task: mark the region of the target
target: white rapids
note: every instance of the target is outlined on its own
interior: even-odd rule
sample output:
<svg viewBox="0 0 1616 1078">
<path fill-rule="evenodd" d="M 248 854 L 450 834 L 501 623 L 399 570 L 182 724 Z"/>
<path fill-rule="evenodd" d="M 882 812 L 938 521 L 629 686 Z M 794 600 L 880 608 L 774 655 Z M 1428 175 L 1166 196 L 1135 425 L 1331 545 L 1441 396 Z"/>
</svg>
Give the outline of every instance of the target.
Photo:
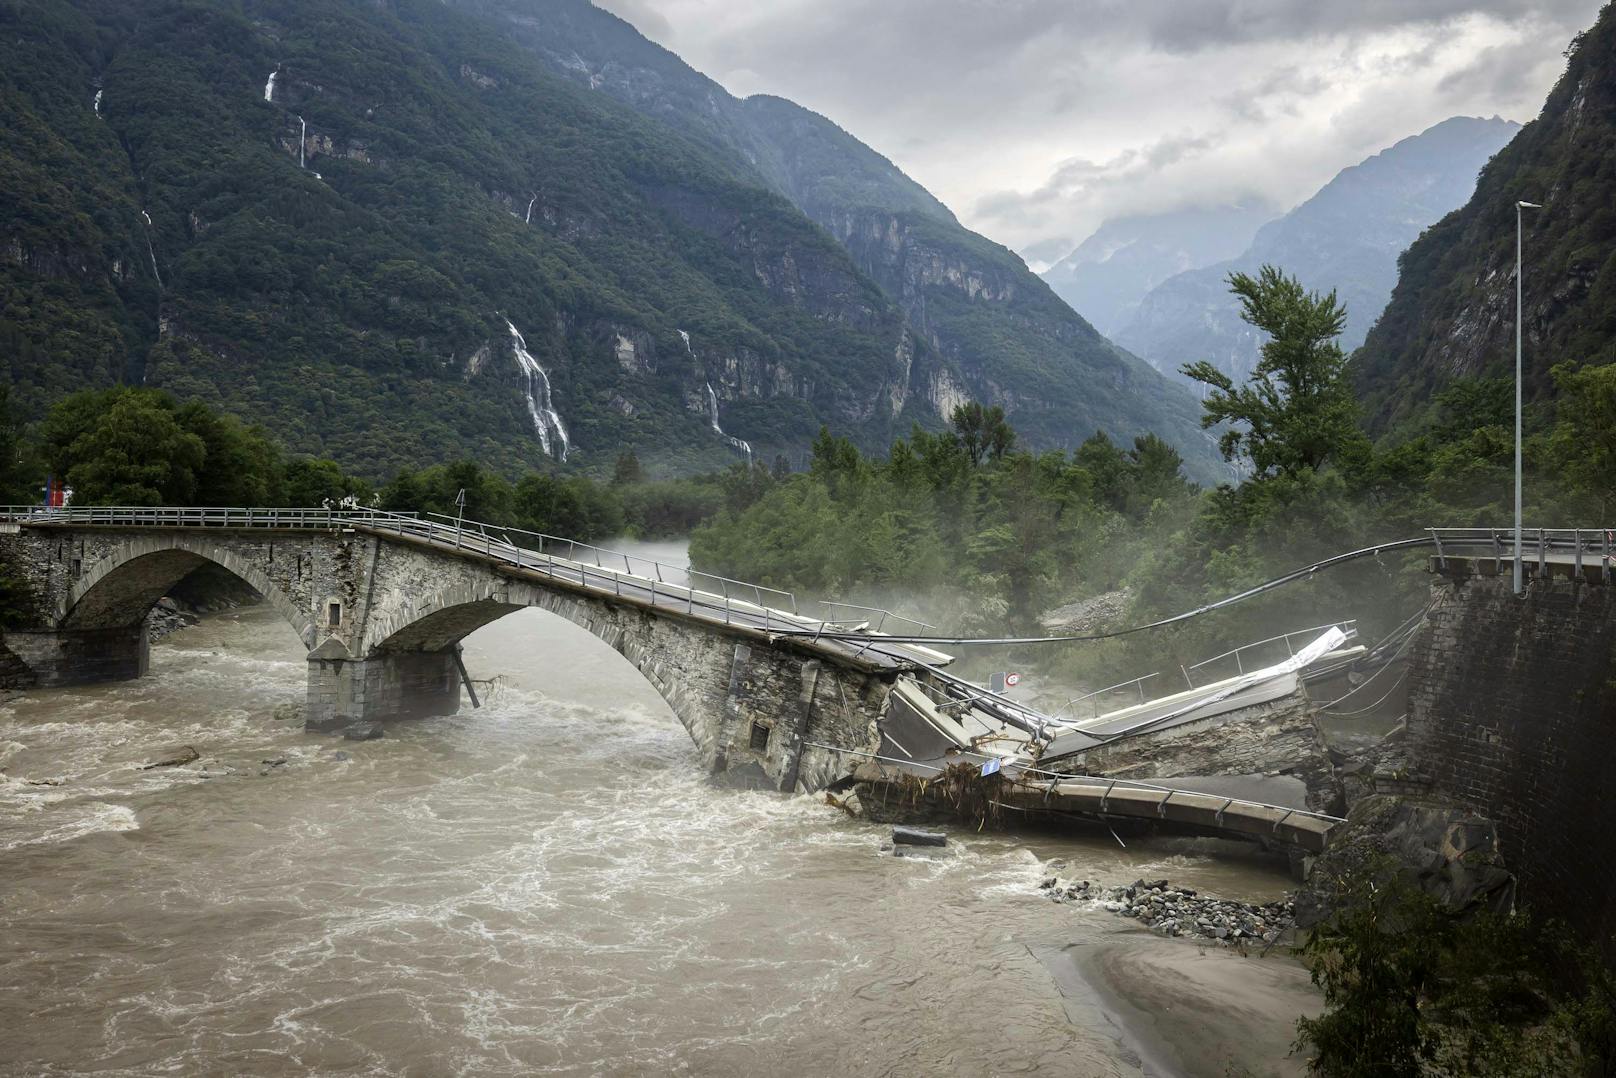
<svg viewBox="0 0 1616 1078">
<path fill-rule="evenodd" d="M 941 1074 L 1104 1075 L 1302 1073 L 1302 1061 L 1282 1064 L 1298 1014 L 1318 997 L 1294 960 L 1245 958 L 1156 937 L 1090 903 L 1051 904 L 1038 883 L 1057 872 L 1115 885 L 1156 876 L 1229 897 L 1266 901 L 1290 886 L 1282 865 L 1215 854 L 1217 839 L 1133 840 L 1122 850 L 1106 833 L 1008 835 L 955 826 L 947 848 L 900 858 L 881 848 L 891 829 L 850 818 L 818 797 L 720 789 L 707 781 L 703 755 L 645 678 L 607 644 L 544 610 L 517 611 L 465 640 L 469 675 L 498 682 L 455 716 L 388 723 L 382 740 L 355 742 L 304 732 L 295 710 L 305 694 L 306 648 L 270 605 L 204 619 L 151 648 L 151 675 L 127 683 L 12 694 L 0 703 L 0 1073 L 11 1074 L 551 1074 Z M 1120 973 L 1185 1009 L 1173 1017 L 1197 1043 L 1198 1068 L 1153 1067 L 1073 962 L 1092 955 L 1123 962 Z M 190 765 L 142 769 L 176 745 L 200 754 Z M 1234 1039 L 1253 1042 L 1242 1060 L 1221 1048 Z"/>
</svg>

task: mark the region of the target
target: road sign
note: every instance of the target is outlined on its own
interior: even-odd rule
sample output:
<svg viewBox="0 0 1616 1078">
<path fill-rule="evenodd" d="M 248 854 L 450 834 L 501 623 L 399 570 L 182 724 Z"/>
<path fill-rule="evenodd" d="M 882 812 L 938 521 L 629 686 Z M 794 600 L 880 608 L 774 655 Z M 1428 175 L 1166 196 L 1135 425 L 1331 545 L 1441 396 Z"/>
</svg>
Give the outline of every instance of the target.
<svg viewBox="0 0 1616 1078">
<path fill-rule="evenodd" d="M 1004 675 L 1004 682 L 1007 687 L 1013 687 L 1019 684 L 1022 676 L 1017 672 L 1009 672 Z"/>
<path fill-rule="evenodd" d="M 995 694 L 1001 694 L 1005 691 L 1007 684 L 1007 677 L 1005 672 L 994 672 L 990 674 L 988 685 L 989 691 Z"/>
</svg>

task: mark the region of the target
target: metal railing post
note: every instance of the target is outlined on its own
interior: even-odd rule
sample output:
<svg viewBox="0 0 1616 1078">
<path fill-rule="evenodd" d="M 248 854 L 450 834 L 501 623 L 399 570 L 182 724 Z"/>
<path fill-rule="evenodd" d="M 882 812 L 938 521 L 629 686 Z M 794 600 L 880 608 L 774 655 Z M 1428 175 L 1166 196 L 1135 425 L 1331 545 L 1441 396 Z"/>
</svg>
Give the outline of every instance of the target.
<svg viewBox="0 0 1616 1078">
<path fill-rule="evenodd" d="M 1539 580 L 1546 579 L 1548 574 L 1546 558 L 1546 551 L 1544 529 L 1540 528 L 1537 530 L 1538 546 L 1538 565 L 1537 576 Z"/>
</svg>

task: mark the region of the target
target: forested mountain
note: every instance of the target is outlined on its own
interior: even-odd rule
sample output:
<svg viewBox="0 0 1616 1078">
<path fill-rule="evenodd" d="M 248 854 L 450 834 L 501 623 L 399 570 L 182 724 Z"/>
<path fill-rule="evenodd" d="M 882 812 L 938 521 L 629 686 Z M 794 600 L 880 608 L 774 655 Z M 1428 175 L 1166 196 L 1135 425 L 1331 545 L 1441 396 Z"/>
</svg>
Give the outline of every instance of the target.
<svg viewBox="0 0 1616 1078">
<path fill-rule="evenodd" d="M 767 94 L 739 100 L 672 53 L 648 40 L 626 22 L 582 0 L 453 0 L 465 8 L 503 19 L 513 39 L 533 50 L 557 72 L 743 160 L 772 188 L 842 243 L 858 266 L 899 308 L 919 339 L 940 358 L 939 375 L 892 387 L 887 408 L 913 407 L 918 395 L 922 412 L 945 414 L 967 396 L 1000 405 L 1032 445 L 1077 445 L 1087 428 L 1134 432 L 1155 430 L 1187 455 L 1192 470 L 1203 476 L 1220 474 L 1204 466 L 1210 457 L 1193 400 L 1113 344 L 1065 304 L 1012 252 L 962 227 L 944 206 L 886 159 L 820 115 Z"/>
<path fill-rule="evenodd" d="M 1299 207 L 1259 229 L 1249 248 L 1238 257 L 1172 277 L 1151 291 L 1117 341 L 1166 372 L 1175 373 L 1183 363 L 1207 359 L 1236 378 L 1243 378 L 1256 362 L 1261 340 L 1241 318 L 1237 301 L 1228 293 L 1227 276 L 1232 272 L 1255 273 L 1264 263 L 1280 266 L 1316 291 L 1336 290 L 1349 314 L 1340 344 L 1349 351 L 1359 345 L 1385 305 L 1397 280 L 1397 256 L 1428 226 L 1465 201 L 1473 191 L 1478 170 L 1520 127 L 1502 119 L 1456 117 L 1438 124 L 1344 170 Z"/>
<path fill-rule="evenodd" d="M 24 419 L 66 390 L 127 380 L 202 399 L 269 426 L 292 451 L 323 454 L 367 475 L 470 454 L 507 470 L 551 460 L 599 468 L 630 446 L 657 472 L 689 470 L 737 458 L 718 426 L 764 453 L 802 450 L 822 422 L 873 448 L 916 421 L 932 425 L 968 394 L 1003 400 L 1032 444 L 1074 443 L 1099 426 L 1122 438 L 1152 428 L 1193 453 L 1203 446 L 1191 400 L 1073 316 L 1009 253 L 959 228 L 945 208 L 882 158 L 823 119 L 774 98 L 737 102 L 707 130 L 673 107 L 653 108 L 559 73 L 509 20 L 552 21 L 554 5 L 390 0 L 11 0 L 0 7 L 0 358 Z M 582 5 L 578 11 L 619 29 L 610 63 L 636 72 L 633 48 L 656 50 L 624 25 Z"/>
<path fill-rule="evenodd" d="M 1434 390 L 1457 378 L 1514 372 L 1516 200 L 1543 204 L 1524 217 L 1525 394 L 1543 401 L 1555 392 L 1549 368 L 1566 360 L 1602 366 L 1616 360 L 1616 6 L 1606 5 L 1595 25 L 1571 43 L 1566 70 L 1540 112 L 1482 171 L 1470 201 L 1429 229 L 1401 258 L 1401 277 L 1385 313 L 1353 360 L 1372 426 L 1379 431 L 1423 420 Z"/>
<path fill-rule="evenodd" d="M 1248 247 L 1258 228 L 1278 216 L 1278 210 L 1260 199 L 1247 199 L 1233 204 L 1190 208 L 1166 213 L 1134 215 L 1107 220 L 1075 249 L 1040 274 L 1056 293 L 1104 334 L 1115 335 L 1129 324 L 1148 291 L 1177 274 L 1237 256 Z"/>
</svg>

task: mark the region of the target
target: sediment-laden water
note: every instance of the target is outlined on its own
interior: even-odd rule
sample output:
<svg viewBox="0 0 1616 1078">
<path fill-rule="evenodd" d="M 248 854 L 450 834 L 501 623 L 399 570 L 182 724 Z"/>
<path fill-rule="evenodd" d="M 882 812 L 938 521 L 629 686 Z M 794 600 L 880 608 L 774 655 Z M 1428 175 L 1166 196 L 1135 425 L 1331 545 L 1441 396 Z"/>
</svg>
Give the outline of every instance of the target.
<svg viewBox="0 0 1616 1078">
<path fill-rule="evenodd" d="M 1285 1056 L 1296 1015 L 1318 1004 L 1293 960 L 1248 958 L 1153 936 L 1101 910 L 1049 903 L 1037 889 L 1053 857 L 1069 862 L 1060 875 L 1117 883 L 1153 876 L 1238 898 L 1270 899 L 1289 886 L 1280 868 L 1207 842 L 1162 841 L 1123 850 L 1109 837 L 957 835 L 946 849 L 910 859 L 881 852 L 885 832 L 811 798 L 711 789 L 680 724 L 620 656 L 569 624 L 535 610 L 504 618 L 467 641 L 472 676 L 500 678 L 487 706 L 448 718 L 390 726 L 386 739 L 358 744 L 304 733 L 289 712 L 304 690 L 302 648 L 270 608 L 256 607 L 209 619 L 153 648 L 152 675 L 136 683 L 21 695 L 0 708 L 0 1068 L 8 1073 L 417 1074 L 641 1073 L 914 1075 L 1000 1073 L 1071 1075 L 1299 1073 Z M 137 770 L 174 745 L 193 745 L 202 758 L 186 766 Z"/>
</svg>

